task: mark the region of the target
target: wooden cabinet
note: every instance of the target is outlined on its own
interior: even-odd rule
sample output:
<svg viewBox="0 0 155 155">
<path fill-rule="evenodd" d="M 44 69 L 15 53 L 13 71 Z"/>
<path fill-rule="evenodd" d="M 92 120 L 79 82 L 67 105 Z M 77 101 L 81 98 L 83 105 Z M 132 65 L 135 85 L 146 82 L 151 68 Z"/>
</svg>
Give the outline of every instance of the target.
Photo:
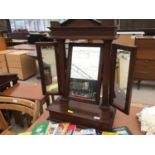
<svg viewBox="0 0 155 155">
<path fill-rule="evenodd" d="M 155 80 L 155 38 L 151 37 L 142 37 L 140 38 L 136 38 L 135 40 L 135 44 L 137 47 L 137 54 L 135 68 L 134 74 L 134 78 L 136 81 L 137 79 L 139 83 L 138 88 L 139 88 L 141 80 Z"/>
</svg>

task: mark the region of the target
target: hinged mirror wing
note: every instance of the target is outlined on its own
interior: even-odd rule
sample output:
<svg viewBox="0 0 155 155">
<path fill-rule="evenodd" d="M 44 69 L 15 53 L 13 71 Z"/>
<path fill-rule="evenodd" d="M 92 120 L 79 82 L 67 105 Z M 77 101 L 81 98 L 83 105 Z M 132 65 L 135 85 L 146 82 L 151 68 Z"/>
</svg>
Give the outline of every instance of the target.
<svg viewBox="0 0 155 155">
<path fill-rule="evenodd" d="M 133 75 L 134 71 L 134 67 L 136 55 L 136 47 L 125 46 L 121 45 L 114 44 L 112 47 L 112 52 L 111 56 L 112 60 L 112 70 L 111 74 L 112 74 L 110 90 L 110 103 L 118 109 L 127 114 L 129 114 L 130 105 L 132 89 Z"/>
<path fill-rule="evenodd" d="M 40 74 L 42 87 L 43 93 L 44 94 L 58 95 L 60 91 L 59 90 L 58 67 L 58 58 L 57 47 L 57 43 L 47 42 L 40 42 L 36 43 L 37 50 L 37 54 L 39 63 Z"/>
<path fill-rule="evenodd" d="M 97 104 L 99 103 L 99 95 L 101 83 L 101 74 L 100 70 L 101 66 L 101 60 L 100 62 L 101 56 L 100 58 L 102 46 L 101 45 L 85 43 L 71 43 L 73 44 L 69 44 L 69 48 L 68 67 L 68 78 L 67 76 L 68 82 L 68 97 L 76 100 L 85 102 L 89 102 Z"/>
</svg>

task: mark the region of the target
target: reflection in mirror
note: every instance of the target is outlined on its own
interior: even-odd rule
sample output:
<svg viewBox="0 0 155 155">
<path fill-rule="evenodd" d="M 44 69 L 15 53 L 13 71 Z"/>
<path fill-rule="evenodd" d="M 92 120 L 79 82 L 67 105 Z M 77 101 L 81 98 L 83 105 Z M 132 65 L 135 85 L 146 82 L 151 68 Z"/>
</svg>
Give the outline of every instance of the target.
<svg viewBox="0 0 155 155">
<path fill-rule="evenodd" d="M 130 64 L 131 52 L 123 50 L 117 50 L 116 59 L 115 73 L 115 77 L 114 94 L 114 104 L 117 103 L 117 107 L 118 105 L 121 109 L 125 109 L 126 99 L 128 83 L 129 68 Z"/>
<path fill-rule="evenodd" d="M 99 47 L 95 47 L 77 46 L 73 46 L 72 49 L 72 58 L 71 65 L 70 84 L 70 89 L 69 96 L 72 97 L 94 101 L 96 100 L 97 83 L 98 79 L 99 62 L 100 58 L 100 52 L 101 48 Z"/>
<path fill-rule="evenodd" d="M 41 49 L 42 58 L 43 62 L 43 66 L 44 76 L 46 88 L 46 92 L 49 93 L 58 93 L 58 87 L 57 72 L 56 61 L 55 50 L 53 46 L 42 46 Z"/>
</svg>

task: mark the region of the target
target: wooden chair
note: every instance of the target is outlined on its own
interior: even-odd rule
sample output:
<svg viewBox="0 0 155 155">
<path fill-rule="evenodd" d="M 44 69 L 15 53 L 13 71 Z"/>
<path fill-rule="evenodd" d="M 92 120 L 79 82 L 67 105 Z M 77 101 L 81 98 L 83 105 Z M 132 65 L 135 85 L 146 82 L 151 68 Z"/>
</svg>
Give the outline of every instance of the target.
<svg viewBox="0 0 155 155">
<path fill-rule="evenodd" d="M 22 83 L 18 83 L 18 78 L 16 74 L 12 74 L 8 73 L 10 74 L 0 74 L 0 96 L 4 96 L 11 97 L 20 98 L 30 100 L 35 102 L 36 100 L 39 107 L 40 107 L 39 112 L 40 110 L 40 114 L 42 114 L 44 109 L 43 106 L 46 102 L 46 106 L 48 107 L 50 103 L 49 96 L 47 95 L 43 95 L 42 92 L 41 86 L 40 84 L 26 83 L 20 82 Z M 13 113 L 15 120 L 16 124 L 21 125 L 19 126 L 24 127 L 23 118 L 19 116 L 21 114 L 14 113 L 13 111 Z M 9 110 L 7 113 L 8 119 L 6 120 L 9 120 L 10 113 L 11 114 Z"/>
<path fill-rule="evenodd" d="M 22 112 L 31 116 L 32 118 L 32 122 L 30 123 L 32 123 L 38 118 L 39 112 L 39 107 L 37 103 L 29 100 L 17 98 L 9 97 L 2 97 L 1 95 L 0 100 L 0 110 L 13 110 Z M 0 134 L 4 134 L 8 135 L 12 133 L 13 134 L 15 133 L 11 132 L 11 127 L 9 127 L 9 126 L 3 115 L 1 111 L 0 112 L 0 130 L 2 130 L 2 133 Z"/>
<path fill-rule="evenodd" d="M 2 133 L 0 134 L 5 135 L 11 135 L 14 133 L 12 132 L 11 132 L 10 128 L 11 130 L 11 128 L 5 119 L 1 111 L 0 112 L 0 131 L 2 131 Z"/>
</svg>

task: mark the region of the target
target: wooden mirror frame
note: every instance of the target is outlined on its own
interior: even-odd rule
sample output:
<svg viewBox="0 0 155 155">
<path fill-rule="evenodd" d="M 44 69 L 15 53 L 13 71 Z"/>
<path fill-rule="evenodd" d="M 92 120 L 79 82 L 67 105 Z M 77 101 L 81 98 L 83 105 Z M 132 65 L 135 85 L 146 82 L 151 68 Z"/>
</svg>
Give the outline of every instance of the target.
<svg viewBox="0 0 155 155">
<path fill-rule="evenodd" d="M 136 57 L 137 48 L 133 46 L 134 47 L 130 46 L 126 46 L 117 44 L 113 44 L 112 53 L 111 55 L 112 59 L 112 64 L 111 62 L 112 66 L 111 75 L 112 75 L 110 88 L 110 101 L 111 105 L 115 107 L 121 111 L 127 114 L 129 114 L 131 98 L 132 91 L 133 77 L 134 72 L 134 68 Z M 120 49 L 128 51 L 131 53 L 130 58 L 129 67 L 128 78 L 127 89 L 125 103 L 124 109 L 119 106 L 118 104 L 118 107 L 116 102 L 114 105 L 113 101 L 114 97 L 114 93 L 115 77 L 115 70 L 117 54 L 117 49 Z"/>
<path fill-rule="evenodd" d="M 39 68 L 41 79 L 42 90 L 44 95 L 60 95 L 60 84 L 59 86 L 60 81 L 59 77 L 60 71 L 59 72 L 60 68 L 59 70 L 58 58 L 57 43 L 55 42 L 37 42 L 36 44 L 37 54 L 39 66 Z M 56 65 L 57 73 L 58 89 L 58 93 L 47 92 L 46 87 L 44 73 L 43 62 L 41 48 L 42 47 L 44 46 L 51 46 L 51 47 L 53 46 L 55 50 Z"/>
<path fill-rule="evenodd" d="M 69 99 L 75 100 L 80 102 L 80 101 L 82 102 L 89 103 L 98 104 L 99 106 L 100 100 L 100 94 L 101 86 L 102 72 L 103 54 L 103 44 L 87 43 L 69 43 L 68 57 L 67 72 L 67 76 L 66 80 L 67 86 L 67 95 Z M 72 52 L 73 47 L 99 47 L 100 49 L 99 65 L 97 78 L 97 82 L 96 95 L 95 101 L 92 101 L 88 99 L 81 99 L 77 97 L 78 98 L 74 97 L 69 97 L 70 86 L 70 82 L 71 68 L 72 58 L 72 54 L 73 50 Z"/>
</svg>

